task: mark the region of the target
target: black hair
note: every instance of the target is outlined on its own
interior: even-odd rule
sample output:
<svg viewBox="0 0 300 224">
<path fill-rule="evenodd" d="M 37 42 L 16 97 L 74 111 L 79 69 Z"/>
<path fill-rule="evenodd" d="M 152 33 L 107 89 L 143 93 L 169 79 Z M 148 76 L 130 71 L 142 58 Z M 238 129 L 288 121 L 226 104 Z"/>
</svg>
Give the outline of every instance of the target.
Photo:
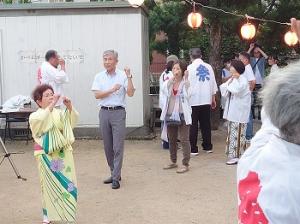
<svg viewBox="0 0 300 224">
<path fill-rule="evenodd" d="M 269 55 L 269 58 L 267 59 L 273 58 L 273 59 L 278 61 L 278 56 L 276 55 Z"/>
<path fill-rule="evenodd" d="M 192 59 L 197 59 L 202 57 L 202 53 L 200 48 L 192 48 L 189 50 L 189 54 Z"/>
<path fill-rule="evenodd" d="M 240 74 L 244 73 L 245 70 L 245 66 L 241 61 L 237 60 L 232 60 L 231 62 L 231 66 L 235 68 L 236 71 Z"/>
<path fill-rule="evenodd" d="M 167 61 L 166 68 L 166 72 L 167 74 L 171 71 L 174 64 L 174 61 L 169 61 L 168 63 Z"/>
<path fill-rule="evenodd" d="M 57 53 L 57 51 L 53 50 L 48 50 L 45 55 L 45 60 L 48 61 L 52 58 L 56 57 Z"/>
<path fill-rule="evenodd" d="M 247 58 L 250 63 L 250 54 L 248 52 L 242 51 L 244 52 L 240 52 L 239 54 L 246 58 L 246 60 Z"/>
<path fill-rule="evenodd" d="M 187 69 L 187 64 L 185 60 L 179 60 L 176 62 L 174 62 L 173 66 L 176 64 L 178 64 L 182 72 L 182 76 L 184 76 L 184 73 Z"/>
</svg>

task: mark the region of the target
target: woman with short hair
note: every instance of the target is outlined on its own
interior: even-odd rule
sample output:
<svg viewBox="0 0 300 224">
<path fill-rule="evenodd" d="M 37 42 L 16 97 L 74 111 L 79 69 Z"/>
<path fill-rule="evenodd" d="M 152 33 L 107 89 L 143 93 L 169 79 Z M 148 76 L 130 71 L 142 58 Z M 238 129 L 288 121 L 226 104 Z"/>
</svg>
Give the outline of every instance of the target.
<svg viewBox="0 0 300 224">
<path fill-rule="evenodd" d="M 242 75 L 245 70 L 244 64 L 240 61 L 236 60 L 232 60 L 230 67 L 231 78 L 220 86 L 221 93 L 223 97 L 226 97 L 226 102 L 224 111 L 223 118 L 229 121 L 228 124 L 228 131 L 226 153 L 228 157 L 226 164 L 231 165 L 237 164 L 240 154 L 240 150 L 245 146 L 246 140 L 246 129 L 249 117 L 250 110 L 251 104 L 251 93 L 249 88 L 249 84 L 247 78 Z"/>
<path fill-rule="evenodd" d="M 30 115 L 29 120 L 30 126 L 35 143 L 34 152 L 38 165 L 42 195 L 43 217 L 43 224 L 51 223 L 51 221 L 63 221 L 74 224 L 75 220 L 77 199 L 77 184 L 74 164 L 72 144 L 74 141 L 73 129 L 77 122 L 78 117 L 78 113 L 73 107 L 71 101 L 66 97 L 62 98 L 63 102 L 66 107 L 65 111 L 54 107 L 60 98 L 60 95 L 55 95 L 51 86 L 44 84 L 37 86 L 32 95 L 39 108 L 38 110 Z"/>
<path fill-rule="evenodd" d="M 172 68 L 172 72 L 174 77 L 167 82 L 163 89 L 163 93 L 165 96 L 165 101 L 161 116 L 161 120 L 164 121 L 164 127 L 162 133 L 162 139 L 166 139 L 168 136 L 170 148 L 170 158 L 171 162 L 163 168 L 166 169 L 172 169 L 178 167 L 177 162 L 177 151 L 178 147 L 177 143 L 178 135 L 182 146 L 183 158 L 182 163 L 182 167 L 177 169 L 177 173 L 186 173 L 189 169 L 189 164 L 191 149 L 189 139 L 189 131 L 191 123 L 192 123 L 191 114 L 192 111 L 189 102 L 189 90 L 190 84 L 188 80 L 187 68 L 187 64 L 182 61 L 175 62 Z"/>
</svg>

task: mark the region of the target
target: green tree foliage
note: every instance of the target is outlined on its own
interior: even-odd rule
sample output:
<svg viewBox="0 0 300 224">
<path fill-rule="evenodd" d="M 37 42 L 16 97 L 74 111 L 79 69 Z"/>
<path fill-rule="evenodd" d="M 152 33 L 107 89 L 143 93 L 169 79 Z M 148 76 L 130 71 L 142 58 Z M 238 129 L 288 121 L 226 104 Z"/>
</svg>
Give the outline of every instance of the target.
<svg viewBox="0 0 300 224">
<path fill-rule="evenodd" d="M 170 53 L 179 54 L 179 50 L 183 49 L 186 57 L 189 48 L 197 46 L 201 47 L 204 53 L 204 57 L 208 60 L 212 48 L 209 43 L 211 36 L 210 30 L 216 20 L 217 25 L 221 26 L 221 46 L 219 54 L 221 59 L 225 59 L 230 58 L 242 50 L 247 50 L 249 43 L 241 38 L 239 31 L 242 24 L 246 23 L 246 19 L 203 8 L 197 6 L 196 10 L 201 12 L 205 19 L 204 23 L 201 28 L 197 30 L 193 30 L 188 26 L 186 21 L 188 14 L 192 11 L 192 6 L 179 0 L 169 1 L 163 1 L 163 4 L 157 5 L 152 1 L 148 0 L 147 3 L 150 8 L 149 20 L 150 22 L 150 50 L 154 49 L 164 53 L 168 49 Z M 284 22 L 289 22 L 290 17 L 295 17 L 300 18 L 300 0 L 232 0 L 195 0 L 206 5 L 223 9 L 227 11 L 234 12 L 243 15 L 247 14 L 255 17 L 262 18 L 271 19 Z M 256 21 L 251 21 L 256 24 L 258 31 L 256 37 L 251 41 L 256 41 L 263 46 L 267 53 L 283 55 L 289 54 L 291 49 L 287 47 L 283 41 L 283 35 L 290 27 L 272 23 L 267 23 Z M 168 34 L 168 40 L 164 43 L 155 43 L 155 32 L 162 30 Z"/>
<path fill-rule="evenodd" d="M 149 25 L 150 33 L 150 38 L 151 42 L 155 42 L 155 34 L 159 31 L 164 31 L 168 36 L 168 40 L 166 40 L 167 44 L 165 43 L 164 48 L 160 48 L 164 45 L 151 43 L 150 46 L 159 48 L 152 48 L 164 53 L 168 48 L 171 53 L 178 55 L 180 47 L 178 43 L 180 41 L 180 37 L 182 32 L 187 32 L 187 28 L 183 21 L 182 15 L 186 15 L 186 9 L 182 3 L 178 1 L 168 1 L 170 2 L 160 5 L 155 5 L 150 12 L 149 17 L 150 21 Z"/>
<path fill-rule="evenodd" d="M 167 48 L 170 53 L 178 55 L 181 48 L 184 52 L 188 60 L 188 50 L 192 47 L 201 47 L 204 55 L 204 59 L 212 65 L 215 71 L 217 83 L 221 82 L 221 70 L 224 59 L 233 58 L 235 54 L 243 50 L 248 50 L 250 41 L 248 42 L 242 39 L 240 35 L 240 28 L 247 20 L 243 17 L 238 17 L 220 12 L 198 7 L 196 10 L 201 12 L 204 17 L 204 23 L 200 29 L 196 30 L 192 30 L 187 24 L 187 16 L 192 10 L 192 6 L 184 1 L 176 0 L 171 1 L 165 0 L 162 4 L 156 5 L 153 1 L 147 0 L 150 7 L 149 21 L 150 27 L 150 52 L 155 49 L 166 54 Z M 247 14 L 259 18 L 278 20 L 284 22 L 288 22 L 291 17 L 300 18 L 300 0 L 194 0 L 205 5 L 218 8 L 238 14 L 243 15 Z M 258 31 L 256 37 L 250 42 L 258 42 L 267 54 L 287 55 L 292 50 L 283 43 L 283 36 L 289 27 L 271 23 L 266 23 L 259 21 L 252 21 L 256 26 Z M 167 41 L 160 43 L 155 43 L 155 34 L 159 31 L 164 31 L 168 37 Z M 219 114 L 217 110 L 213 115 L 212 122 L 213 128 L 217 129 L 219 121 Z"/>
</svg>

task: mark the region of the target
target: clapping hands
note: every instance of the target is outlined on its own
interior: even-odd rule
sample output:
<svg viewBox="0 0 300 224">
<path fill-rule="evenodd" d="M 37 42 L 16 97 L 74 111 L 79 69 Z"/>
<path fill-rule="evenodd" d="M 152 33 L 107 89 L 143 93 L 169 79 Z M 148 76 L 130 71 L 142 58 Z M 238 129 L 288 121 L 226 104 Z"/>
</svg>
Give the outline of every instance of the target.
<svg viewBox="0 0 300 224">
<path fill-rule="evenodd" d="M 116 92 L 117 91 L 121 88 L 121 85 L 119 84 L 115 84 L 112 88 L 112 93 Z"/>
</svg>

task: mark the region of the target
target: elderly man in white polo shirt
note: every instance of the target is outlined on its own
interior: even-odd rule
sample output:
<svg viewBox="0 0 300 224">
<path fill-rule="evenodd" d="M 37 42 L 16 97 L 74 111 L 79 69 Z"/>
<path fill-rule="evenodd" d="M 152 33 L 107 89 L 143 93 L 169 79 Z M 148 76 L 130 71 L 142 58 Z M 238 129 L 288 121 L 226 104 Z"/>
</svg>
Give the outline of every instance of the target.
<svg viewBox="0 0 300 224">
<path fill-rule="evenodd" d="M 111 175 L 108 179 L 104 180 L 104 184 L 112 184 L 112 189 L 116 189 L 120 188 L 121 172 L 123 158 L 125 134 L 126 134 L 126 113 L 125 109 L 126 105 L 125 100 L 126 93 L 129 97 L 133 97 L 135 91 L 132 80 L 132 75 L 129 68 L 126 67 L 123 71 L 116 68 L 118 61 L 118 53 L 113 50 L 108 50 L 103 53 L 103 61 L 105 70 L 97 74 L 96 75 L 92 87 L 95 97 L 98 101 L 98 104 L 100 108 L 99 114 L 100 128 L 103 139 L 105 152 L 108 164 L 110 168 Z"/>
<path fill-rule="evenodd" d="M 190 51 L 190 57 L 193 63 L 188 66 L 189 80 L 191 85 L 190 87 L 191 91 L 190 104 L 192 107 L 192 124 L 190 128 L 190 133 L 191 155 L 198 155 L 197 136 L 198 138 L 198 123 L 200 123 L 200 126 L 203 140 L 202 145 L 203 150 L 211 154 L 213 146 L 211 142 L 211 125 L 210 121 L 211 115 L 211 107 L 212 109 L 216 108 L 216 104 L 215 95 L 218 89 L 214 73 L 212 68 L 209 64 L 204 62 L 201 58 L 202 56 L 200 48 L 192 48 Z"/>
</svg>

